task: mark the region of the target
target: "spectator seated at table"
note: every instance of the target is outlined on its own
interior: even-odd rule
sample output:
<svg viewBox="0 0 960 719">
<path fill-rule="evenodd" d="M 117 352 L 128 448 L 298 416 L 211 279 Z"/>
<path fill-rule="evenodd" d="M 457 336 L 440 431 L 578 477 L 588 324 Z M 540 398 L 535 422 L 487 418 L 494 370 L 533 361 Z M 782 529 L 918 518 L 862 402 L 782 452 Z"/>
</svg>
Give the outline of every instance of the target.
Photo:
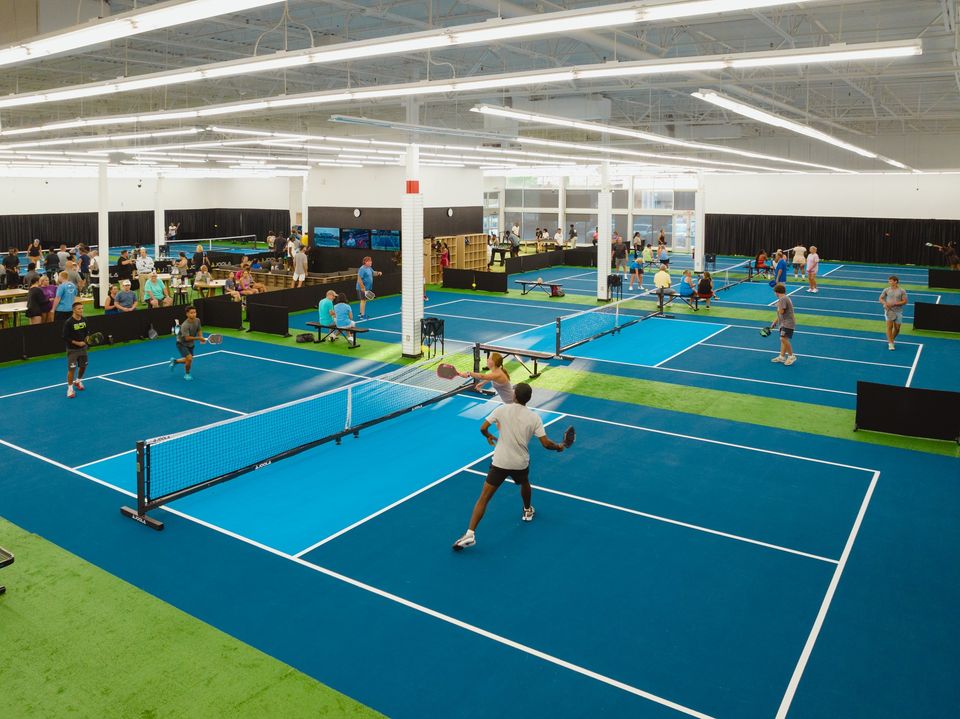
<svg viewBox="0 0 960 719">
<path fill-rule="evenodd" d="M 249 269 L 244 269 L 241 274 L 237 287 L 242 295 L 256 294 L 266 292 L 266 286 L 261 283 L 254 281 Z"/>
<path fill-rule="evenodd" d="M 170 306 L 174 303 L 168 289 L 162 280 L 159 279 L 155 271 L 150 274 L 148 279 L 144 286 L 144 300 L 151 308 L 166 307 Z"/>
<path fill-rule="evenodd" d="M 131 312 L 137 309 L 137 294 L 131 290 L 131 280 L 122 280 L 120 284 L 120 289 L 114 298 L 114 306 L 120 312 Z"/>
<path fill-rule="evenodd" d="M 659 271 L 654 276 L 655 293 L 662 296 L 666 295 L 670 296 L 678 294 L 676 290 L 671 287 L 671 278 L 666 264 L 661 264 Z"/>
<path fill-rule="evenodd" d="M 207 285 L 213 281 L 213 279 L 206 264 L 200 266 L 194 278 L 194 286 Z"/>
<path fill-rule="evenodd" d="M 106 300 L 103 309 L 104 315 L 115 315 L 120 313 L 120 310 L 117 306 L 116 301 L 116 297 L 119 292 L 119 288 L 115 285 L 111 285 L 109 288 Z"/>
<path fill-rule="evenodd" d="M 253 271 L 259 271 L 263 269 L 263 267 L 259 259 L 260 258 L 255 258 L 250 265 L 250 269 Z"/>
<path fill-rule="evenodd" d="M 241 294 L 238 290 L 237 282 L 232 277 L 228 277 L 225 281 L 224 290 L 224 294 L 231 297 L 233 301 L 238 302 L 242 300 Z"/>
</svg>

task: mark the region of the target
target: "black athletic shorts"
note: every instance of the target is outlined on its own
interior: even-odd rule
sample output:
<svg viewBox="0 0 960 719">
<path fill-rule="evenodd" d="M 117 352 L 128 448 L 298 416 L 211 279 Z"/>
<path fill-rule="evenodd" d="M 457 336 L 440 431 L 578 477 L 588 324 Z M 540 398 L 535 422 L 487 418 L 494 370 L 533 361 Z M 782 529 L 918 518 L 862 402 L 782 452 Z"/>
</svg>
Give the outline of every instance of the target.
<svg viewBox="0 0 960 719">
<path fill-rule="evenodd" d="M 786 339 L 792 339 L 794 332 L 794 328 L 780 327 L 780 336 Z"/>
<path fill-rule="evenodd" d="M 491 464 L 486 477 L 486 483 L 494 487 L 500 487 L 507 478 L 511 477 L 519 484 L 525 484 L 529 482 L 529 467 L 522 469 L 504 469 Z"/>
</svg>

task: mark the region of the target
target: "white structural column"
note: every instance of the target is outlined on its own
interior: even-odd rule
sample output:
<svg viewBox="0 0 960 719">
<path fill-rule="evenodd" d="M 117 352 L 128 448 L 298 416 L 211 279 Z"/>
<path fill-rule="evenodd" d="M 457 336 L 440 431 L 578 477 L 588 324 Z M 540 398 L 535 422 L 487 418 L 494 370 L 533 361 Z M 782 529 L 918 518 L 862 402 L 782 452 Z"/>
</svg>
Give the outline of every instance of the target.
<svg viewBox="0 0 960 719">
<path fill-rule="evenodd" d="M 401 206 L 402 300 L 402 353 L 404 357 L 419 357 L 422 353 L 420 322 L 423 316 L 424 257 L 423 242 L 423 199 L 419 185 L 419 151 L 417 145 L 412 144 L 407 147 L 406 158 L 406 182 Z"/>
<path fill-rule="evenodd" d="M 161 198 L 161 194 L 164 183 L 164 178 L 158 174 L 155 183 L 154 196 L 153 200 L 154 214 L 154 240 L 153 257 L 158 260 L 160 256 L 160 249 L 166 234 L 166 227 L 163 204 Z"/>
<path fill-rule="evenodd" d="M 107 163 L 100 163 L 98 167 L 98 250 L 99 280 L 98 285 L 99 303 L 101 307 L 105 306 L 110 284 L 109 247 L 109 207 Z"/>
<path fill-rule="evenodd" d="M 598 214 L 597 273 L 597 301 L 606 301 L 609 296 L 607 277 L 610 273 L 611 259 L 611 241 L 612 229 L 611 225 L 612 205 L 612 195 L 609 176 L 609 162 L 604 162 L 601 166 L 601 189 L 598 195 Z"/>
<path fill-rule="evenodd" d="M 309 227 L 308 204 L 309 172 L 302 177 L 300 199 L 300 205 L 302 232 L 312 238 L 312 231 Z M 295 224 L 294 220 L 296 219 L 295 214 L 291 223 L 291 227 Z"/>
<path fill-rule="evenodd" d="M 693 245 L 695 254 L 694 261 L 694 270 L 697 272 L 703 272 L 705 265 L 705 258 L 704 254 L 705 242 L 705 202 L 704 191 L 705 193 L 703 174 L 698 172 L 698 184 L 695 196 L 695 224 L 694 243 Z"/>
</svg>

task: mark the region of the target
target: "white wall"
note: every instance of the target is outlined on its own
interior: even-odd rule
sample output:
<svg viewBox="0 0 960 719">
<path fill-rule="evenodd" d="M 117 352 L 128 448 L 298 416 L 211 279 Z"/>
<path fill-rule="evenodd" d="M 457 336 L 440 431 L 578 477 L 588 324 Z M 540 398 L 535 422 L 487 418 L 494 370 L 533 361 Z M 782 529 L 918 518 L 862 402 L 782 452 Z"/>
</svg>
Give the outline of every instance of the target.
<svg viewBox="0 0 960 719">
<path fill-rule="evenodd" d="M 240 208 L 275 209 L 289 209 L 290 197 L 289 178 L 282 177 L 270 179 L 248 178 L 240 179 L 161 179 L 160 208 L 169 209 Z M 0 178 L 0 215 L 93 212 L 98 210 L 98 182 L 96 178 Z M 111 178 L 109 182 L 109 209 L 117 211 L 152 210 L 157 206 L 156 190 L 158 179 Z"/>
<path fill-rule="evenodd" d="M 705 177 L 706 213 L 773 215 L 938 219 L 960 219 L 960 174 L 947 175 L 921 174 L 878 174 L 874 175 L 709 175 Z"/>
<path fill-rule="evenodd" d="M 308 205 L 313 206 L 342 207 L 374 207 L 399 208 L 405 189 L 406 171 L 404 167 L 385 167 L 347 168 L 321 168 L 311 171 L 308 183 Z M 424 207 L 450 207 L 481 206 L 483 202 L 483 177 L 481 171 L 461 168 L 433 168 L 427 167 L 420 170 L 420 188 L 424 198 Z"/>
</svg>

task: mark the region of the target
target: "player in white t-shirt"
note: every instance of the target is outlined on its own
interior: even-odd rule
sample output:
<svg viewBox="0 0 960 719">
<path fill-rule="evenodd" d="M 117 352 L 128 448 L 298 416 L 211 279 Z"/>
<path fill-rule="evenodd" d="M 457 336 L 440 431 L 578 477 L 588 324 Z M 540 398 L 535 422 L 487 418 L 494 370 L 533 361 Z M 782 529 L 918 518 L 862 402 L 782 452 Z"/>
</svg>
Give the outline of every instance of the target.
<svg viewBox="0 0 960 719">
<path fill-rule="evenodd" d="M 806 263 L 807 277 L 809 286 L 805 291 L 812 293 L 818 293 L 816 278 L 818 273 L 820 261 L 816 246 L 811 246 L 806 257 Z"/>
<path fill-rule="evenodd" d="M 519 383 L 514 386 L 514 403 L 503 404 L 494 409 L 481 426 L 481 432 L 495 449 L 490 467 L 479 498 L 476 503 L 466 533 L 452 545 L 455 552 L 476 544 L 475 531 L 483 516 L 490 500 L 505 480 L 510 477 L 519 485 L 523 502 L 522 521 L 532 521 L 535 511 L 531 503 L 532 489 L 529 480 L 529 440 L 536 435 L 544 449 L 562 452 L 565 446 L 547 438 L 541 417 L 526 407 L 532 395 L 532 389 L 528 383 Z M 498 427 L 498 435 L 491 434 L 488 430 L 493 423 Z"/>
<path fill-rule="evenodd" d="M 806 261 L 806 247 L 799 244 L 789 250 L 789 251 L 793 253 L 793 261 L 792 261 L 795 278 L 805 279 Z"/>
</svg>

